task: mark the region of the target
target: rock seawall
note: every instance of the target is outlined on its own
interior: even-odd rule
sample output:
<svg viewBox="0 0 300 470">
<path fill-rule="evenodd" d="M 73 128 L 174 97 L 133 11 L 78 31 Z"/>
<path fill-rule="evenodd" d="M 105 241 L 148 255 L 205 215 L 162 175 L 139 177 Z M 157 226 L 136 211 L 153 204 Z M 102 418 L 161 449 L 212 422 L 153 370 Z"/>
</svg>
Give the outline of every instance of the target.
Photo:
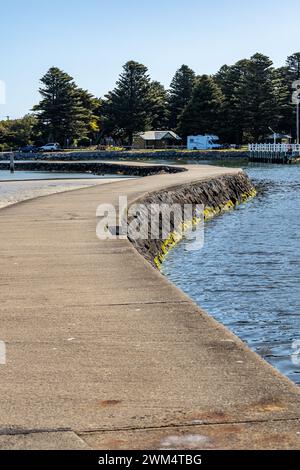
<svg viewBox="0 0 300 470">
<path fill-rule="evenodd" d="M 35 153 L 25 154 L 19 153 L 15 154 L 15 160 L 24 160 L 28 159 L 33 160 L 58 161 L 70 161 L 106 159 L 120 159 L 124 160 L 133 159 L 140 160 L 138 159 L 173 160 L 181 159 L 190 160 L 204 160 L 233 159 L 240 160 L 249 158 L 249 152 L 242 150 L 228 150 L 224 151 L 212 150 L 195 150 L 191 151 L 166 149 L 167 150 L 156 150 L 114 151 L 71 151 L 48 153 Z M 1 159 L 6 160 L 10 159 L 10 153 L 3 153 Z"/>
<path fill-rule="evenodd" d="M 174 226 L 174 221 L 171 220 L 171 231 L 166 239 L 161 237 L 157 239 L 151 239 L 151 230 L 153 230 L 153 220 L 149 219 L 148 209 L 151 205 L 174 204 L 179 204 L 182 208 L 187 204 L 197 205 L 201 204 L 204 205 L 204 219 L 207 220 L 230 209 L 256 195 L 256 190 L 247 175 L 242 171 L 234 175 L 226 175 L 202 181 L 192 184 L 187 184 L 170 189 L 157 192 L 148 195 L 137 201 L 142 206 L 138 216 L 128 218 L 129 225 L 135 217 L 138 223 L 144 226 L 148 223 L 148 240 L 140 240 L 130 239 L 130 240 L 139 253 L 154 266 L 159 268 L 169 250 L 179 242 L 182 237 L 178 233 L 178 227 Z M 190 222 L 190 226 L 197 223 L 196 215 Z M 160 225 L 158 229 L 161 235 L 161 220 L 158 219 Z M 155 220 L 157 224 L 157 216 Z"/>
<path fill-rule="evenodd" d="M 23 162 L 19 161 L 15 165 L 15 170 L 19 171 L 63 172 L 70 173 L 88 173 L 98 175 L 107 175 L 116 174 L 132 176 L 150 176 L 158 174 L 167 173 L 171 174 L 186 171 L 184 167 L 161 165 L 133 165 L 121 163 L 97 162 L 72 162 L 68 161 L 64 162 L 32 161 Z M 0 170 L 9 170 L 9 164 L 4 162 L 0 162 Z"/>
</svg>

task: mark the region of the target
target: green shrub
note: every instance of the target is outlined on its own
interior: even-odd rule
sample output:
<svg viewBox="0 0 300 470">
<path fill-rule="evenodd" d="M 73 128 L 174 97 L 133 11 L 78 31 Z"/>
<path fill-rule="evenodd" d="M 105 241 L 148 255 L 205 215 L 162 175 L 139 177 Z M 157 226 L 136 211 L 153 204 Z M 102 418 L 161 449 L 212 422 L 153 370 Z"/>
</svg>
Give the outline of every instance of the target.
<svg viewBox="0 0 300 470">
<path fill-rule="evenodd" d="M 79 139 L 78 138 L 77 143 L 78 147 L 89 147 L 90 145 L 90 139 L 87 137 L 83 137 Z"/>
</svg>

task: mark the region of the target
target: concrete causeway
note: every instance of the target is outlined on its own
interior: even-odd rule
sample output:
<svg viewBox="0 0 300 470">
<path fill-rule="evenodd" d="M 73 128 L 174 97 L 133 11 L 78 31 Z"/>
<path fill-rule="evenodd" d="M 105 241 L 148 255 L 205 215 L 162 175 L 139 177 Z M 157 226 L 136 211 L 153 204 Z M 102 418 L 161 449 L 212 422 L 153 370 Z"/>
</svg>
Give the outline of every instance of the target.
<svg viewBox="0 0 300 470">
<path fill-rule="evenodd" d="M 7 349 L 7 364 L 0 366 L 0 449 L 300 449 L 300 389 L 251 351 L 236 337 L 199 308 L 147 262 L 127 240 L 101 241 L 96 237 L 96 208 L 101 203 L 117 203 L 119 195 L 128 195 L 130 203 L 146 193 L 227 175 L 234 175 L 241 170 L 204 166 L 186 167 L 186 172 L 156 175 L 136 180 L 126 180 L 27 201 L 1 210 L 0 215 L 0 340 L 5 341 Z"/>
</svg>

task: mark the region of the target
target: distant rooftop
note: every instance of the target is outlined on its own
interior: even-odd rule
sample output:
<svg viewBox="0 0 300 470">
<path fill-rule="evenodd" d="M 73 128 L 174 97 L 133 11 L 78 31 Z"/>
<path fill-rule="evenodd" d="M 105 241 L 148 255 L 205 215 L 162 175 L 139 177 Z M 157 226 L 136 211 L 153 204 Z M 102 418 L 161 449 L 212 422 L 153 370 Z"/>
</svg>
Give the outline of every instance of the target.
<svg viewBox="0 0 300 470">
<path fill-rule="evenodd" d="M 292 139 L 292 136 L 286 134 L 278 133 L 276 135 L 277 140 L 278 139 Z M 269 139 L 273 139 L 275 135 L 276 134 L 272 134 L 267 137 Z"/>
<path fill-rule="evenodd" d="M 138 136 L 142 138 L 144 140 L 155 141 L 159 140 L 168 139 L 182 140 L 175 132 L 166 130 L 167 131 L 149 131 L 142 133 L 138 134 Z"/>
</svg>

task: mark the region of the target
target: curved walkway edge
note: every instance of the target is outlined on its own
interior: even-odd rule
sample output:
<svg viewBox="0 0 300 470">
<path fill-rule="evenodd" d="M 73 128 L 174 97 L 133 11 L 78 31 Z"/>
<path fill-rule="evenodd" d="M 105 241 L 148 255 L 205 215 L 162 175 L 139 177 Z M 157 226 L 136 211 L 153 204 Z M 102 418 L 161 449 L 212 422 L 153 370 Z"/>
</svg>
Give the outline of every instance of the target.
<svg viewBox="0 0 300 470">
<path fill-rule="evenodd" d="M 0 210 L 0 340 L 6 343 L 7 363 L 0 366 L 0 449 L 300 449 L 300 389 L 246 347 L 244 343 L 200 309 L 147 262 L 127 240 L 100 241 L 96 236 L 96 208 L 101 203 L 117 204 L 119 195 L 127 195 L 131 202 L 154 192 L 224 176 L 235 175 L 241 171 L 207 166 L 187 167 L 185 172 L 157 175 L 137 180 L 127 180 L 39 198 Z"/>
</svg>

